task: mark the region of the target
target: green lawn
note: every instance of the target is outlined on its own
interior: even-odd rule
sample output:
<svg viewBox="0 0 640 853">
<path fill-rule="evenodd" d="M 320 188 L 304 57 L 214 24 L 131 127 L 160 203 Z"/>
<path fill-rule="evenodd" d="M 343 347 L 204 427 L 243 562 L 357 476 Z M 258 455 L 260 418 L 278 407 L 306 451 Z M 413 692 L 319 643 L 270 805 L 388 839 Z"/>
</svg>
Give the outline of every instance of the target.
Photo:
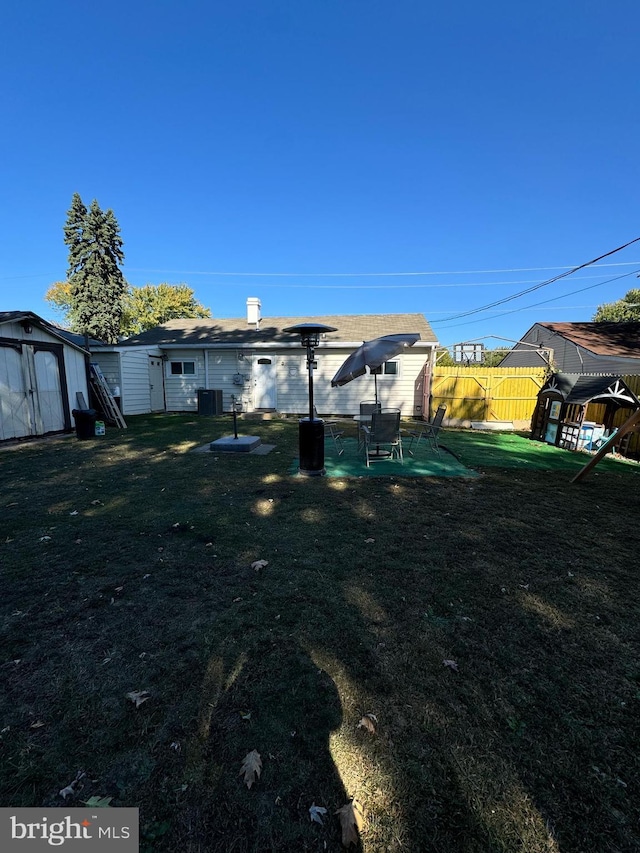
<svg viewBox="0 0 640 853">
<path fill-rule="evenodd" d="M 639 469 L 607 460 L 578 485 L 568 480 L 589 457 L 570 455 L 571 468 L 513 466 L 525 449 L 500 452 L 498 439 L 446 430 L 441 442 L 480 477 L 300 477 L 290 474 L 297 451 L 297 421 L 240 422 L 240 428 L 276 446 L 268 456 L 189 452 L 231 430 L 229 420 L 178 415 L 130 418 L 129 429 L 89 441 L 54 439 L 0 452 L 1 501 L 0 700 L 0 806 L 62 806 L 59 791 L 84 770 L 84 787 L 66 805 L 79 805 L 91 796 L 112 797 L 111 806 L 139 806 L 144 850 L 233 853 L 342 850 L 337 810 L 355 796 L 365 810 L 361 850 L 439 853 L 607 853 L 639 850 L 640 695 L 638 543 Z M 244 757 L 255 748 L 262 757 L 262 774 L 248 790 L 239 771 Z M 323 826 L 310 820 L 311 805 L 327 808 Z M 137 708 L 126 693 L 146 690 L 151 697 Z M 375 733 L 357 725 L 366 713 L 375 715 Z"/>
</svg>

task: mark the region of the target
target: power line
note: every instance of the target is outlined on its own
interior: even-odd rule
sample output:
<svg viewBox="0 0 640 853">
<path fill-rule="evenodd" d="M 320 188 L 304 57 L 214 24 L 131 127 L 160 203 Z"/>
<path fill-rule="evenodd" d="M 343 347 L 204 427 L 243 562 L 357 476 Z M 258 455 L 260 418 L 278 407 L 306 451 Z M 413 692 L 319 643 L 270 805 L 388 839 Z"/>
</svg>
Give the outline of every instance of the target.
<svg viewBox="0 0 640 853">
<path fill-rule="evenodd" d="M 481 312 L 505 303 L 537 290 L 561 279 L 569 276 L 581 269 L 591 266 L 604 258 L 612 255 L 639 241 L 640 241 L 640 236 L 598 257 L 573 268 L 566 272 L 553 277 L 534 286 L 502 299 L 477 308 L 455 314 L 441 321 L 453 320 Z"/>
<path fill-rule="evenodd" d="M 538 282 L 538 278 L 529 280 L 492 281 L 484 282 L 427 283 L 415 284 L 346 285 L 342 284 L 332 285 L 308 284 L 304 285 L 307 290 L 313 289 L 352 290 L 372 290 L 376 289 L 387 290 L 414 289 L 459 288 L 494 286 L 503 286 Z M 299 289 L 302 285 L 276 284 L 261 284 L 259 289 Z M 578 280 L 601 278 L 602 274 L 591 276 L 581 276 Z"/>
<path fill-rule="evenodd" d="M 287 272 L 279 273 L 267 272 L 203 271 L 124 267 L 127 272 L 136 272 L 179 275 L 193 275 L 243 277 L 318 278 L 347 277 L 388 277 L 487 274 L 544 271 L 561 269 L 576 270 L 588 265 L 559 265 L 554 266 L 476 270 L 440 271 L 369 272 L 365 273 L 295 273 Z M 634 265 L 640 261 L 600 265 L 604 267 Z M 603 258 L 638 241 L 634 240 L 619 249 L 601 256 Z"/>
<path fill-rule="evenodd" d="M 562 295 L 530 305 L 518 308 L 506 310 L 488 317 L 473 320 L 449 326 L 447 330 L 449 329 L 495 319 L 500 319 L 509 314 L 531 309 L 563 299 L 569 296 L 584 292 L 606 284 L 632 276 L 640 272 L 640 268 L 624 274 L 584 288 L 578 289 Z M 432 321 L 431 325 L 447 322 L 447 318 Z"/>
</svg>

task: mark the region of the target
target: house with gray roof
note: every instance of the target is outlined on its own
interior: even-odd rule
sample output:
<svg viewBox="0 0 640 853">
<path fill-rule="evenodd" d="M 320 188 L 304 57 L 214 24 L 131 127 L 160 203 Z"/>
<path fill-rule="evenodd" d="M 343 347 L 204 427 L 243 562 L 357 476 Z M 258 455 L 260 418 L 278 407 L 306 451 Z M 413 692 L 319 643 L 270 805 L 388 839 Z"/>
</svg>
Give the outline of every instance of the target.
<svg viewBox="0 0 640 853">
<path fill-rule="evenodd" d="M 612 375 L 629 375 L 640 374 L 640 322 L 564 322 L 560 323 L 535 323 L 500 363 L 500 367 L 538 367 L 548 365 L 558 372 L 572 374 L 594 373 Z"/>
<path fill-rule="evenodd" d="M 317 367 L 314 371 L 314 399 L 320 415 L 357 414 L 360 401 L 372 399 L 374 379 L 364 376 L 340 388 L 331 388 L 331 380 L 348 355 L 364 341 L 387 334 L 420 333 L 420 341 L 384 366 L 378 380 L 378 395 L 384 407 L 400 407 L 404 415 L 418 417 L 422 415 L 428 395 L 428 379 L 438 341 L 424 315 L 415 313 L 375 315 L 333 315 L 310 317 L 261 317 L 260 299 L 252 297 L 247 300 L 247 317 L 228 319 L 181 319 L 169 321 L 153 329 L 122 341 L 116 346 L 96 345 L 91 346 L 92 361 L 99 365 L 125 415 L 165 411 L 197 411 L 201 391 L 215 391 L 216 410 L 231 412 L 234 401 L 244 412 L 277 411 L 283 414 L 304 414 L 308 403 L 308 377 L 305 354 L 298 336 L 283 332 L 286 328 L 305 321 L 335 327 L 336 331 L 323 334 L 316 352 Z"/>
</svg>

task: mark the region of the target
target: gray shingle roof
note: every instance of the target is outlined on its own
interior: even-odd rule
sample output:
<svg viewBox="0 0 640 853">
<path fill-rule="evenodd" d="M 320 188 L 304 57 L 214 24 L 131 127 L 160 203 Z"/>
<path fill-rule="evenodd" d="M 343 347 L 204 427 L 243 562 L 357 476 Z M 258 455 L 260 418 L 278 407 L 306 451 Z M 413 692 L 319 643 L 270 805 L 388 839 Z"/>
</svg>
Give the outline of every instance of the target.
<svg viewBox="0 0 640 853">
<path fill-rule="evenodd" d="M 282 332 L 284 328 L 306 322 L 312 322 L 335 327 L 338 331 L 327 333 L 325 342 L 360 342 L 384 335 L 416 332 L 420 334 L 422 342 L 437 343 L 437 339 L 424 315 L 416 313 L 405 314 L 333 315 L 306 317 L 263 317 L 258 330 L 247 323 L 246 318 L 220 319 L 183 319 L 173 320 L 121 342 L 121 346 L 148 345 L 214 345 L 218 343 L 241 345 L 251 345 L 276 342 L 294 343 L 298 340 L 295 334 Z"/>
</svg>

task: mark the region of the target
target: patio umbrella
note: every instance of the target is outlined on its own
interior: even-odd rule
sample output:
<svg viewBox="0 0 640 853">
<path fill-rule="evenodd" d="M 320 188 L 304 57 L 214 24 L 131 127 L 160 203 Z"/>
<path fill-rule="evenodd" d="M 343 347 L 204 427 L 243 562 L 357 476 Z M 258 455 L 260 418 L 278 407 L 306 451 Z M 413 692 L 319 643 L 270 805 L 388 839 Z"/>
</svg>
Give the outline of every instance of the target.
<svg viewBox="0 0 640 853">
<path fill-rule="evenodd" d="M 366 373 L 366 368 L 373 372 L 387 361 L 399 354 L 405 347 L 413 346 L 420 338 L 420 333 L 406 333 L 382 336 L 369 341 L 364 341 L 362 345 L 349 355 L 331 381 L 331 387 L 339 387 Z M 375 398 L 377 404 L 377 376 L 374 372 Z"/>
</svg>

